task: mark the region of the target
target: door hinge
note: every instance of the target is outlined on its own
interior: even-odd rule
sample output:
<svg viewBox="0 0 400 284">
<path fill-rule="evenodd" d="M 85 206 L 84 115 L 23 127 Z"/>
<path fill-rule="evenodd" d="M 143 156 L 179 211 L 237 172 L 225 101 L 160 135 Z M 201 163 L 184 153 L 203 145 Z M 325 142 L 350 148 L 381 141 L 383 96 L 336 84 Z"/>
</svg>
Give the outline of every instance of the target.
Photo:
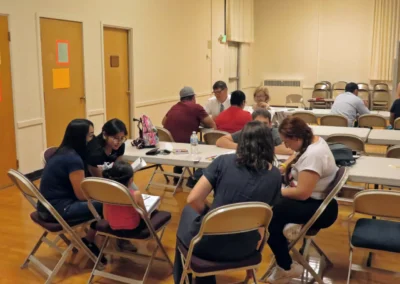
<svg viewBox="0 0 400 284">
<path fill-rule="evenodd" d="M 11 34 L 12 33 L 8 32 L 8 39 L 10 43 L 11 41 Z"/>
<path fill-rule="evenodd" d="M 19 169 L 19 160 L 17 158 L 16 162 L 17 170 Z"/>
</svg>

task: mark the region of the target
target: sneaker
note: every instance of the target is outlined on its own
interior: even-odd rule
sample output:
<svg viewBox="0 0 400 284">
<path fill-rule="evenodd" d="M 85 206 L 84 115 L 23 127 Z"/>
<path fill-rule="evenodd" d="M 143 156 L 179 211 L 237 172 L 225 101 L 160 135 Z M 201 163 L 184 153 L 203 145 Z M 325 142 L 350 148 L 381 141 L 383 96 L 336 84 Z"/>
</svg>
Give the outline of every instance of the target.
<svg viewBox="0 0 400 284">
<path fill-rule="evenodd" d="M 134 253 L 138 251 L 137 247 L 133 245 L 130 241 L 127 240 L 117 239 L 117 248 L 119 251 L 132 252 Z"/>
<path fill-rule="evenodd" d="M 92 243 L 87 240 L 88 239 L 82 238 L 83 243 L 85 244 L 94 255 L 98 257 L 99 253 L 100 255 L 100 251 L 99 249 L 96 245 L 95 243 Z M 103 255 L 100 261 L 102 261 L 100 262 L 105 265 L 107 264 L 107 260 Z"/>
<path fill-rule="evenodd" d="M 286 238 L 288 241 L 292 241 L 296 239 L 299 235 L 302 228 L 302 225 L 298 224 L 295 224 L 291 223 L 284 226 L 283 233 Z"/>
<path fill-rule="evenodd" d="M 268 278 L 268 282 L 272 284 L 286 284 L 290 282 L 293 278 L 298 278 L 302 275 L 303 271 L 303 267 L 299 264 L 297 262 L 293 262 L 290 270 L 285 270 L 279 267 L 280 266 L 275 266 L 272 271 L 272 272 Z"/>
</svg>

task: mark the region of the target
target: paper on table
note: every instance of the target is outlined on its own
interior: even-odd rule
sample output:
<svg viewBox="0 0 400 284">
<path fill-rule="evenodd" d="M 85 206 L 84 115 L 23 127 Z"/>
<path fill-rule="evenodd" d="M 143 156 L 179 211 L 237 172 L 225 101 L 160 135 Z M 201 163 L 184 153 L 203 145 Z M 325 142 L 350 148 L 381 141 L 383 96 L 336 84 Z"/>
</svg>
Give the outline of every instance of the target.
<svg viewBox="0 0 400 284">
<path fill-rule="evenodd" d="M 173 151 L 173 145 L 170 143 L 165 143 L 164 146 L 165 150 L 167 150 L 171 152 Z"/>
<path fill-rule="evenodd" d="M 145 167 L 148 164 L 143 160 L 145 159 L 139 158 L 137 159 L 136 159 L 134 163 L 131 164 L 133 165 L 131 165 L 134 172 L 135 172 Z"/>
</svg>

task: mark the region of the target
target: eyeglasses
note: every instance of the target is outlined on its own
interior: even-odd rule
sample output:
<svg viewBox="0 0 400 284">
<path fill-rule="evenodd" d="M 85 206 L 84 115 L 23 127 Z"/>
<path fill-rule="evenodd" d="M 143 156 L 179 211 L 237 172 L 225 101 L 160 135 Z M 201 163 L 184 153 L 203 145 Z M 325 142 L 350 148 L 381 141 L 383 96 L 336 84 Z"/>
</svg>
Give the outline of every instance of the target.
<svg viewBox="0 0 400 284">
<path fill-rule="evenodd" d="M 112 140 L 117 143 L 121 143 L 121 144 L 125 142 L 126 142 L 127 138 L 128 137 L 120 137 L 122 138 L 115 137 L 111 137 Z"/>
<path fill-rule="evenodd" d="M 221 94 L 224 90 L 225 89 L 221 89 L 217 90 L 214 90 L 212 93 L 216 95 L 217 95 Z"/>
</svg>

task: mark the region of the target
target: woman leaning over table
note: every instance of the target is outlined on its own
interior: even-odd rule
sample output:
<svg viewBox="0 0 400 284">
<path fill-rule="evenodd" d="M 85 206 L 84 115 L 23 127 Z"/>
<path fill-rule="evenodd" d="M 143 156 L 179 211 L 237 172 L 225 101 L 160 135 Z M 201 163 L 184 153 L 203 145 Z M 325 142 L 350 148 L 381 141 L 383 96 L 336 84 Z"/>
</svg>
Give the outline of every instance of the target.
<svg viewBox="0 0 400 284">
<path fill-rule="evenodd" d="M 253 106 L 253 110 L 260 109 L 269 109 L 269 105 L 268 102 L 270 101 L 270 97 L 268 88 L 263 86 L 259 86 L 255 91 L 253 97 L 254 95 L 254 99 L 255 103 Z"/>
<path fill-rule="evenodd" d="M 327 195 L 328 186 L 334 179 L 338 169 L 331 151 L 327 143 L 320 137 L 314 136 L 311 129 L 302 119 L 293 117 L 285 118 L 279 128 L 279 132 L 283 141 L 287 147 L 297 152 L 287 161 L 289 165 L 283 164 L 282 170 L 286 170 L 286 179 L 290 182 L 288 186 L 282 189 L 282 198 L 273 208 L 273 217 L 269 229 L 270 235 L 268 243 L 275 256 L 277 264 L 268 279 L 268 283 L 289 283 L 291 279 L 301 276 L 303 269 L 300 264 L 293 262 L 289 254 L 287 236 L 302 228 L 297 224 L 304 224 L 308 222 L 319 207 Z M 335 199 L 331 201 L 328 205 L 324 212 L 316 222 L 313 227 L 318 228 L 326 228 L 332 225 L 336 220 L 338 213 L 338 205 Z"/>
<path fill-rule="evenodd" d="M 199 231 L 202 219 L 208 211 L 222 206 L 235 203 L 256 201 L 274 205 L 280 196 L 281 184 L 281 176 L 279 170 L 272 165 L 274 158 L 274 149 L 271 131 L 266 124 L 256 121 L 252 121 L 245 126 L 239 140 L 236 154 L 230 154 L 219 156 L 204 170 L 204 174 L 190 193 L 187 199 L 188 205 L 183 209 L 177 233 L 177 237 L 184 246 L 189 247 L 191 240 Z M 253 254 L 256 250 L 261 237 L 258 230 L 246 233 L 230 235 L 204 237 L 194 248 L 194 255 L 210 261 L 240 261 Z M 178 248 L 175 255 L 174 276 L 175 283 L 179 283 L 183 269 Z M 196 283 L 216 283 L 215 276 L 196 278 Z M 206 204 L 206 199 L 212 189 L 214 192 L 214 199 L 210 209 Z"/>
</svg>

